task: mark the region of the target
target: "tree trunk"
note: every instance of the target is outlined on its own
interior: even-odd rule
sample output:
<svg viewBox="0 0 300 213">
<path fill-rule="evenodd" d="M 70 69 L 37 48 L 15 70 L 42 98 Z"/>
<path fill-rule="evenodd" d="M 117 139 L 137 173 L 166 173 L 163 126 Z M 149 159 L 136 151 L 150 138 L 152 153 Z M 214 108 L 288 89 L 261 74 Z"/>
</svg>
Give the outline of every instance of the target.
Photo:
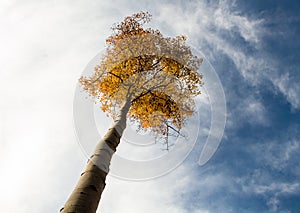
<svg viewBox="0 0 300 213">
<path fill-rule="evenodd" d="M 109 168 L 111 158 L 117 147 L 120 141 L 121 136 L 126 126 L 126 119 L 127 113 L 130 107 L 130 102 L 128 101 L 121 109 L 112 127 L 108 131 L 106 135 L 103 138 L 97 145 L 93 154 L 89 160 L 87 165 L 78 182 L 77 185 L 62 209 L 59 211 L 62 213 L 95 213 L 97 209 L 101 196 L 105 186 L 105 181 Z"/>
</svg>

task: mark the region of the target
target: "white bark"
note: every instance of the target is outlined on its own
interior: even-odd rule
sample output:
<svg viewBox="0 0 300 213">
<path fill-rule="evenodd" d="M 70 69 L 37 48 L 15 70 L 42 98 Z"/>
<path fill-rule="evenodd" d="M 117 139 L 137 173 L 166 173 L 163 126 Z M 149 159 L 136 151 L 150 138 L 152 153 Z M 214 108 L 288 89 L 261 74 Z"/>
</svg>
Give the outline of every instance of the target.
<svg viewBox="0 0 300 213">
<path fill-rule="evenodd" d="M 62 213 L 95 213 L 97 209 L 101 196 L 105 186 L 105 181 L 109 168 L 110 163 L 112 156 L 116 150 L 123 132 L 126 127 L 126 119 L 127 113 L 130 107 L 130 102 L 128 101 L 121 109 L 112 127 L 108 131 L 101 141 L 97 144 L 96 148 L 79 180 L 77 185 L 67 201 L 64 207 L 59 211 Z"/>
</svg>

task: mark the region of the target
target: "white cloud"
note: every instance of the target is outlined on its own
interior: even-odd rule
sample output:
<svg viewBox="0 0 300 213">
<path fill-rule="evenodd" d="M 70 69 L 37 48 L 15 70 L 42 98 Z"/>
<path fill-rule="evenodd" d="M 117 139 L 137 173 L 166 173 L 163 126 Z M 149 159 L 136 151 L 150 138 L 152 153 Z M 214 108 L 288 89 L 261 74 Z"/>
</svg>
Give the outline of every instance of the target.
<svg viewBox="0 0 300 213">
<path fill-rule="evenodd" d="M 177 213 L 188 213 L 189 211 L 185 209 L 185 205 L 182 200 L 182 197 L 186 195 L 190 191 L 196 187 L 199 187 L 199 182 L 207 187 L 207 184 L 213 185 L 213 179 L 206 178 L 205 181 L 197 181 L 193 175 L 191 170 L 185 166 L 181 166 L 173 172 L 158 179 L 142 182 L 123 181 L 112 177 L 109 177 L 107 181 L 107 188 L 103 195 L 98 212 L 120 212 L 125 210 L 127 212 L 143 212 L 147 213 L 154 212 L 162 213 L 167 211 Z M 210 211 L 198 208 L 194 213 L 201 213 L 210 212 Z M 193 188 L 189 187 L 193 185 Z"/>
<path fill-rule="evenodd" d="M 247 175 L 236 179 L 236 181 L 242 188 L 243 192 L 249 194 L 253 194 L 264 197 L 270 212 L 289 212 L 288 208 L 286 209 L 282 206 L 281 199 L 284 196 L 289 196 L 299 194 L 300 190 L 300 185 L 298 181 L 290 181 L 279 178 L 281 177 L 276 177 L 277 172 L 271 173 L 268 171 L 279 171 L 283 174 L 296 175 L 299 170 L 298 161 L 298 152 L 300 144 L 294 137 L 296 136 L 290 130 L 286 135 L 277 137 L 281 139 L 270 141 L 265 141 L 261 143 L 253 145 L 248 151 L 252 156 L 255 156 L 254 163 L 265 166 L 256 169 Z"/>
<path fill-rule="evenodd" d="M 100 45 L 96 44 L 93 29 L 88 32 L 84 27 L 87 23 L 78 22 L 74 25 L 78 13 L 82 7 L 74 7 L 70 10 L 69 5 L 59 4 L 52 2 L 27 2 L 23 4 L 19 2 L 14 2 L 7 6 L 0 7 L 6 12 L 1 14 L 1 48 L 0 52 L 1 62 L 1 77 L 0 92 L 2 100 L 0 104 L 1 126 L 1 154 L 0 158 L 1 176 L 0 190 L 3 192 L 0 199 L 1 211 L 8 212 L 57 212 L 67 197 L 76 181 L 85 162 L 75 138 L 72 121 L 72 107 L 74 88 L 81 71 L 88 61 L 96 52 Z M 99 23 L 98 35 L 103 31 Z"/>
<path fill-rule="evenodd" d="M 295 139 L 289 140 L 285 138 L 282 138 L 284 139 L 267 142 L 253 146 L 251 150 L 257 154 L 257 160 L 277 170 L 283 170 L 287 168 L 291 163 L 295 161 L 296 156 L 300 146 L 300 142 Z"/>
<path fill-rule="evenodd" d="M 237 123 L 235 124 L 230 124 L 233 125 L 240 125 L 244 122 L 246 122 L 255 125 L 259 124 L 260 125 L 265 125 L 263 126 L 269 125 L 269 122 L 266 110 L 265 108 L 260 101 L 260 100 L 255 99 L 253 96 L 249 96 L 243 100 L 237 100 L 237 106 L 235 111 L 232 111 L 232 113 L 230 117 L 231 119 L 237 121 Z M 239 120 L 238 121 L 236 120 L 238 116 Z"/>
<path fill-rule="evenodd" d="M 288 210 L 282 210 L 282 208 L 280 208 L 281 203 L 280 202 L 280 197 L 283 196 L 288 196 L 294 194 L 299 193 L 300 187 L 299 183 L 295 183 L 273 182 L 269 184 L 267 183 L 263 185 L 258 185 L 254 184 L 250 185 L 248 189 L 248 193 L 252 193 L 266 197 L 267 201 L 267 203 L 266 203 L 270 209 L 270 212 L 279 212 L 279 208 L 281 212 L 291 212 Z"/>
<path fill-rule="evenodd" d="M 300 108 L 300 85 L 297 79 L 292 79 L 289 74 L 290 73 L 286 73 L 277 78 L 273 78 L 272 80 L 273 82 L 282 93 L 286 95 L 287 100 L 291 103 L 292 107 L 296 109 Z"/>
<path fill-rule="evenodd" d="M 215 11 L 213 20 L 215 20 L 215 25 L 219 27 L 217 28 L 223 29 L 229 31 L 235 31 L 239 32 L 240 36 L 245 39 L 245 41 L 255 44 L 257 44 L 260 40 L 259 36 L 260 32 L 259 29 L 262 22 L 262 20 L 250 20 L 250 19 L 235 12 L 230 9 L 234 4 L 232 5 L 229 1 L 225 1 L 223 0 L 219 2 L 219 6 Z"/>
<path fill-rule="evenodd" d="M 300 188 L 299 185 L 299 183 L 272 183 L 268 185 L 255 186 L 253 189 L 255 193 L 260 194 L 264 194 L 269 192 L 279 194 L 288 194 L 298 192 Z"/>
</svg>

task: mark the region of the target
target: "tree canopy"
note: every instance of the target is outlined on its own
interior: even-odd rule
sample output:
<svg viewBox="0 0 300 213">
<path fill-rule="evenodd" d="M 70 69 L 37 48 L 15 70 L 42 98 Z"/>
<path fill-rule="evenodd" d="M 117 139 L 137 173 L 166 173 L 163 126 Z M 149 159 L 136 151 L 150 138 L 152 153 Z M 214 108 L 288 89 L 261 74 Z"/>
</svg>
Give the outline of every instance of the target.
<svg viewBox="0 0 300 213">
<path fill-rule="evenodd" d="M 93 75 L 89 76 L 83 76 L 79 79 L 83 86 L 84 90 L 101 102 L 101 109 L 110 116 L 114 117 L 117 109 L 126 102 L 130 102 L 131 106 L 128 113 L 130 120 L 137 123 L 140 129 L 144 130 L 149 129 L 154 132 L 167 137 L 172 134 L 179 134 L 187 118 L 193 114 L 195 105 L 194 97 L 200 94 L 200 88 L 203 84 L 202 79 L 202 75 L 197 72 L 203 60 L 193 54 L 190 47 L 186 43 L 186 36 L 177 36 L 173 38 L 168 37 L 164 37 L 160 31 L 149 28 L 142 27 L 150 21 L 151 15 L 146 12 L 141 12 L 125 18 L 123 22 L 116 24 L 112 27 L 113 33 L 106 40 L 107 47 L 98 64 L 94 69 Z"/>
</svg>

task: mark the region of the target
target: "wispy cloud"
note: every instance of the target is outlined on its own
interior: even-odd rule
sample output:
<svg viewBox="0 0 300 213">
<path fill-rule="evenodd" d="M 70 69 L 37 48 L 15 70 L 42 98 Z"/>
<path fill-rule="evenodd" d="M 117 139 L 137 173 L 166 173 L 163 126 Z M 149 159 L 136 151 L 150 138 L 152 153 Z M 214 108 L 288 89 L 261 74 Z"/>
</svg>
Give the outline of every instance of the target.
<svg viewBox="0 0 300 213">
<path fill-rule="evenodd" d="M 255 143 L 249 147 L 247 151 L 252 157 L 253 155 L 252 163 L 260 166 L 241 177 L 236 178 L 237 183 L 241 186 L 242 190 L 247 194 L 255 194 L 262 197 L 266 200 L 266 204 L 269 208 L 270 212 L 289 212 L 289 208 L 282 205 L 282 197 L 296 196 L 300 194 L 300 183 L 294 177 L 298 177 L 300 169 L 298 163 L 299 159 L 298 155 L 300 143 L 297 138 L 298 137 L 292 129 L 287 132 L 273 137 L 277 139 L 266 141 L 262 141 L 258 143 Z"/>
<path fill-rule="evenodd" d="M 291 104 L 293 108 L 298 109 L 300 106 L 299 102 L 300 100 L 300 89 L 293 79 L 289 78 L 289 72 L 295 72 L 296 70 L 285 70 L 285 74 L 281 74 L 285 65 L 283 61 L 278 61 L 271 53 L 264 50 L 265 37 L 268 33 L 267 25 L 269 21 L 263 18 L 250 18 L 241 14 L 235 6 L 235 2 L 227 0 L 216 3 L 198 2 L 193 2 L 185 3 L 185 7 L 178 7 L 178 4 L 172 2 L 160 5 L 156 11 L 158 15 L 157 19 L 160 26 L 164 26 L 162 31 L 172 35 L 177 34 L 187 34 L 193 43 L 199 44 L 201 49 L 213 60 L 216 55 L 223 54 L 233 62 L 243 78 L 253 85 L 262 85 L 266 81 L 272 83 L 277 91 L 281 92 Z M 214 54 L 208 53 L 213 50 Z M 219 63 L 215 60 L 214 64 Z M 171 14 L 177 14 L 173 17 Z M 293 69 L 300 69 L 296 67 Z"/>
<path fill-rule="evenodd" d="M 282 138 L 271 141 L 253 145 L 251 149 L 257 156 L 257 161 L 259 161 L 270 167 L 275 170 L 279 170 L 284 171 L 288 169 L 295 169 L 299 166 L 296 163 L 298 159 L 297 153 L 299 152 L 300 146 L 300 142 L 296 139 L 292 139 L 290 140 L 284 137 Z M 281 137 L 283 136 L 278 136 Z"/>
</svg>

